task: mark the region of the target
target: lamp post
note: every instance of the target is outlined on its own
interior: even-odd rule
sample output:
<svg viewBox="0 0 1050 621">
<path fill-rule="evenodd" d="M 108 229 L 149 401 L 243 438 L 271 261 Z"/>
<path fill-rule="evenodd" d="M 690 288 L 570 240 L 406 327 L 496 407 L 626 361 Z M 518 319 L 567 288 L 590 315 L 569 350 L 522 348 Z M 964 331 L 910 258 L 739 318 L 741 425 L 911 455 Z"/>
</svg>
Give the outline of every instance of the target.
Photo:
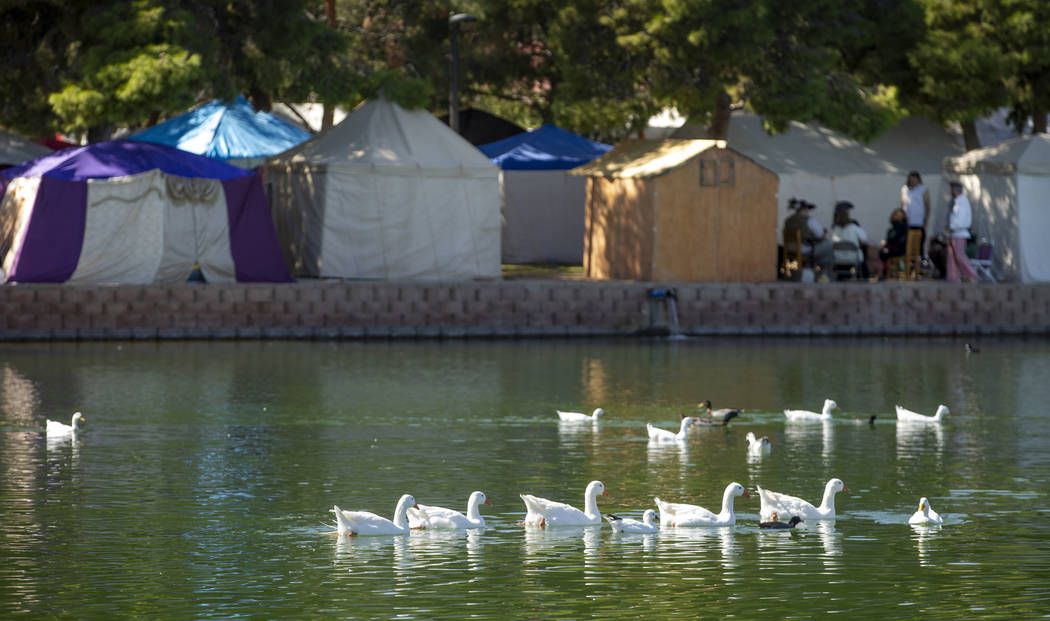
<svg viewBox="0 0 1050 621">
<path fill-rule="evenodd" d="M 451 129 L 458 134 L 460 132 L 458 90 L 458 52 L 457 39 L 458 25 L 463 22 L 472 22 L 478 20 L 475 16 L 452 11 L 448 18 L 450 33 L 451 61 L 450 107 L 449 124 Z"/>
</svg>

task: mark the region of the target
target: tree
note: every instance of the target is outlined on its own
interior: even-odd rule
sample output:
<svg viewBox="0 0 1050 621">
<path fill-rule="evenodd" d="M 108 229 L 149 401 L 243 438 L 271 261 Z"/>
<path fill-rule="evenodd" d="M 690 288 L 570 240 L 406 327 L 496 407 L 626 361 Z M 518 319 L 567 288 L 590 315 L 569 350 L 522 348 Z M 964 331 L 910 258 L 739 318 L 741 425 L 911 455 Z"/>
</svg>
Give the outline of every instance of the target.
<svg viewBox="0 0 1050 621">
<path fill-rule="evenodd" d="M 1010 117 L 1018 131 L 1022 131 L 1029 117 L 1033 121 L 1033 133 L 1047 133 L 1047 116 L 1050 111 L 1050 19 L 1044 3 L 1037 0 L 1000 0 L 996 18 L 999 34 L 998 39 L 1014 66 L 1012 78 L 1008 83 L 1011 112 Z"/>
<path fill-rule="evenodd" d="M 338 102 L 353 98 L 365 81 L 358 70 L 342 56 L 347 44 L 345 36 L 324 24 L 318 0 L 286 0 L 279 2 L 253 2 L 246 0 L 109 0 L 101 3 L 82 0 L 62 3 L 46 1 L 9 3 L 0 9 L 1 32 L 11 36 L 0 42 L 0 53 L 16 70 L 5 75 L 0 84 L 9 87 L 0 101 L 0 122 L 34 134 L 50 128 L 89 133 L 89 139 L 106 138 L 114 126 L 140 127 L 214 97 L 231 99 L 238 93 L 245 93 L 257 108 L 268 109 L 274 99 L 315 99 Z"/>
<path fill-rule="evenodd" d="M 903 101 L 910 110 L 927 115 L 943 123 L 955 120 L 962 125 L 965 148 L 970 151 L 980 146 L 976 130 L 975 120 L 1008 103 L 1009 95 L 1006 80 L 1012 74 L 1017 62 L 1005 51 L 998 38 L 998 0 L 923 0 L 927 30 L 923 39 L 909 56 L 915 73 L 914 87 L 909 89 Z"/>
<path fill-rule="evenodd" d="M 726 138 L 731 100 L 743 101 L 764 118 L 768 130 L 781 131 L 792 120 L 815 120 L 861 139 L 870 139 L 895 121 L 899 112 L 893 105 L 892 90 L 862 79 L 881 63 L 871 61 L 877 48 L 874 44 L 881 32 L 871 0 L 814 0 L 802 3 L 771 0 L 628 0 L 616 15 L 621 44 L 650 60 L 646 83 L 657 99 L 675 107 L 692 120 L 708 123 L 710 136 Z"/>
</svg>

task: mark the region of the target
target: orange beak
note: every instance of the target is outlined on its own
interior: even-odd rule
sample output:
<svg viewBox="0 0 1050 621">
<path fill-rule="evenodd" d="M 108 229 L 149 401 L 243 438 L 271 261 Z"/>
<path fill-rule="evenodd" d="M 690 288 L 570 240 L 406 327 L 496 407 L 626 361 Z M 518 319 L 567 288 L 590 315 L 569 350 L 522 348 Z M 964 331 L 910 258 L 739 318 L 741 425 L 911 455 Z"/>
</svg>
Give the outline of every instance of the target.
<svg viewBox="0 0 1050 621">
<path fill-rule="evenodd" d="M 486 499 L 484 503 L 485 504 L 491 506 L 492 506 L 493 503 L 488 499 Z"/>
<path fill-rule="evenodd" d="M 843 491 L 846 492 L 850 492 L 850 489 L 846 486 L 844 484 L 843 489 Z"/>
<path fill-rule="evenodd" d="M 607 496 L 609 495 L 607 490 L 603 490 L 602 494 L 603 496 Z"/>
<path fill-rule="evenodd" d="M 746 498 L 750 498 L 752 496 L 745 490 L 742 495 Z"/>
</svg>

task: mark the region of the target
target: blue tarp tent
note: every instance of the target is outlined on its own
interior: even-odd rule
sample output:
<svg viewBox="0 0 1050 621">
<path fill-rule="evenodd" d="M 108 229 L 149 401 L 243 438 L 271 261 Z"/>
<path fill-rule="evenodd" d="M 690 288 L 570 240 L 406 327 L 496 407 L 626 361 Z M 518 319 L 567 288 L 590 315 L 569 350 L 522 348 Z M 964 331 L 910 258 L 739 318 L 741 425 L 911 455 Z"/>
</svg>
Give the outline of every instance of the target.
<svg viewBox="0 0 1050 621">
<path fill-rule="evenodd" d="M 589 162 L 603 155 L 612 149 L 611 145 L 593 141 L 559 128 L 551 124 L 546 124 L 537 129 L 515 135 L 505 139 L 477 147 L 503 170 L 566 170 Z"/>
<path fill-rule="evenodd" d="M 557 263 L 577 265 L 582 263 L 586 191 L 586 178 L 565 175 L 566 170 L 588 163 L 612 149 L 611 145 L 595 142 L 549 124 L 529 132 L 521 133 L 499 141 L 480 146 L 480 150 L 501 168 L 501 185 L 503 197 L 502 259 L 504 263 Z"/>
<path fill-rule="evenodd" d="M 278 154 L 311 138 L 309 133 L 272 114 L 265 112 L 255 112 L 243 96 L 239 96 L 233 103 L 216 100 L 129 137 L 128 140 L 172 146 L 187 152 L 225 161 L 246 168 L 253 168 L 261 164 L 263 158 Z"/>
</svg>

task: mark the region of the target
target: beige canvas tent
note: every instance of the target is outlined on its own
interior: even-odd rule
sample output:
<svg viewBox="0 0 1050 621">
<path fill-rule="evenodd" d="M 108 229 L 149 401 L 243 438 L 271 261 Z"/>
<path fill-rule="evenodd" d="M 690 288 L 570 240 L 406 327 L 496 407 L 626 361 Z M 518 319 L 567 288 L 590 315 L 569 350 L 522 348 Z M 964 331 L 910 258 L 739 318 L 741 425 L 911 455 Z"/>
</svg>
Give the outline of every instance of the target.
<svg viewBox="0 0 1050 621">
<path fill-rule="evenodd" d="M 777 175 L 716 140 L 634 140 L 621 143 L 606 155 L 568 173 L 588 177 L 584 249 L 584 271 L 589 278 L 693 282 L 767 282 L 776 280 L 777 260 Z"/>
<path fill-rule="evenodd" d="M 266 162 L 265 173 L 278 233 L 287 260 L 297 276 L 446 281 L 501 277 L 499 170 L 483 154 L 425 110 L 407 110 L 380 97 L 361 106 L 330 130 Z"/>
<path fill-rule="evenodd" d="M 1046 234 L 1050 228 L 1050 137 L 1044 134 L 1032 134 L 966 153 L 958 157 L 944 159 L 945 180 L 958 180 L 963 186 L 972 206 L 972 231 L 980 238 L 985 238 L 994 244 L 993 262 L 994 272 L 1005 280 L 1027 283 L 1050 282 L 1050 247 L 1046 242 Z M 943 229 L 948 219 L 944 212 L 933 224 L 934 231 Z"/>
</svg>

